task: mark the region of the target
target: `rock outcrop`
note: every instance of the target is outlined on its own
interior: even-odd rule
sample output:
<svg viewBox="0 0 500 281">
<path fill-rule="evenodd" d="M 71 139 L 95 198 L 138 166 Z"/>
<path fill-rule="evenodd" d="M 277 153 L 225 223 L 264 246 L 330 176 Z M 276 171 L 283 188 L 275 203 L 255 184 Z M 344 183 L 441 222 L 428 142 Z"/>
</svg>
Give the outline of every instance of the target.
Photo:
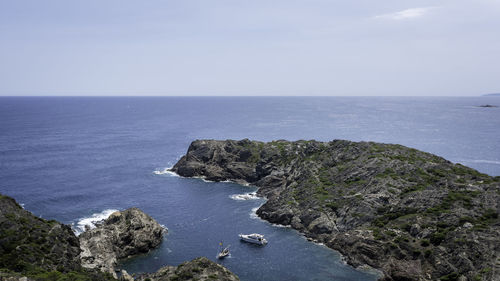
<svg viewBox="0 0 500 281">
<path fill-rule="evenodd" d="M 105 272 L 112 274 L 116 277 L 115 268 L 117 264 L 118 260 L 130 257 L 138 254 L 145 253 L 159 245 L 162 241 L 165 230 L 161 225 L 148 215 L 136 208 L 131 208 L 124 211 L 118 211 L 112 214 L 95 228 L 87 230 L 79 236 L 80 243 L 80 247 L 82 251 L 81 256 L 82 265 L 86 268 L 98 269 Z"/>
<path fill-rule="evenodd" d="M 79 241 L 70 227 L 53 220 L 47 220 L 37 217 L 25 210 L 11 197 L 0 195 L 0 271 L 4 271 L 0 275 L 0 280 L 20 280 L 24 278 L 28 280 L 39 280 L 65 278 L 69 280 L 110 280 L 114 278 L 98 271 L 83 269 L 80 263 L 80 246 Z"/>
<path fill-rule="evenodd" d="M 204 257 L 200 257 L 191 261 L 183 263 L 178 266 L 167 266 L 163 267 L 155 273 L 144 274 L 136 278 L 136 280 L 143 281 L 149 280 L 152 281 L 166 281 L 197 280 L 201 280 L 199 281 L 208 280 L 231 281 L 236 281 L 240 279 L 224 267 L 216 263 L 215 263 Z"/>
<path fill-rule="evenodd" d="M 337 140 L 329 142 L 305 141 L 275 141 L 267 143 L 247 140 L 237 141 L 198 140 L 193 142 L 186 153 L 171 170 L 182 176 L 189 177 L 201 177 L 214 181 L 232 181 L 251 184 L 259 187 L 258 194 L 267 197 L 267 202 L 256 211 L 260 217 L 273 223 L 289 225 L 303 233 L 310 238 L 321 242 L 343 254 L 349 264 L 356 266 L 368 265 L 382 271 L 384 280 L 500 280 L 500 222 L 499 218 L 500 186 L 500 177 L 492 177 L 458 164 L 454 164 L 438 156 L 399 145 Z"/>
<path fill-rule="evenodd" d="M 0 280 L 11 281 L 57 280 L 106 281 L 116 280 L 115 266 L 118 260 L 147 252 L 161 243 L 165 229 L 152 218 L 137 208 L 133 208 L 111 214 L 109 218 L 100 223 L 98 227 L 87 230 L 77 238 L 71 228 L 54 220 L 48 221 L 37 217 L 25 210 L 10 197 L 0 194 Z M 210 261 L 206 258 L 199 258 L 176 266 L 165 266 L 156 272 L 139 276 L 136 280 L 223 280 L 228 281 L 239 280 L 238 277 L 222 266 Z M 135 280 L 125 270 L 119 280 Z"/>
</svg>

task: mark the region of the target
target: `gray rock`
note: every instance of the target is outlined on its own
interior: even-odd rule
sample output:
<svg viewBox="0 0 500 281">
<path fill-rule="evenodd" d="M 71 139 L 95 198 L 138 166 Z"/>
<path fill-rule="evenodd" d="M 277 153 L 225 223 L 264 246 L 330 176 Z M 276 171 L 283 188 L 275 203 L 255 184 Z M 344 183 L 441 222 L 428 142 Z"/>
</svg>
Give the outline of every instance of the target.
<svg viewBox="0 0 500 281">
<path fill-rule="evenodd" d="M 89 270 L 82 268 L 80 257 L 81 252 L 79 240 L 69 225 L 62 224 L 54 220 L 46 220 L 35 216 L 23 208 L 12 198 L 0 194 L 0 280 L 9 280 L 16 281 L 20 280 L 29 281 L 39 280 L 45 273 L 57 271 L 58 280 L 71 280 L 75 278 L 75 272 L 79 279 L 98 281 L 110 280 L 109 276 L 97 270 Z"/>
<path fill-rule="evenodd" d="M 410 231 L 410 235 L 414 236 L 414 237 L 418 235 L 419 234 L 421 230 L 420 225 L 416 224 L 413 224 L 411 227 Z"/>
<path fill-rule="evenodd" d="M 121 275 L 120 280 L 125 281 L 134 281 L 134 279 L 131 275 L 130 276 L 126 270 L 121 270 Z"/>
<path fill-rule="evenodd" d="M 115 267 L 117 264 L 118 260 L 130 257 L 141 253 L 145 253 L 159 245 L 163 239 L 163 235 L 166 231 L 161 225 L 148 215 L 136 208 L 131 208 L 121 212 L 118 211 L 112 214 L 100 225 L 93 229 L 86 231 L 79 236 L 80 246 L 82 252 L 80 256 L 83 267 L 90 268 L 95 268 L 105 272 L 110 272 L 116 279 Z"/>
<path fill-rule="evenodd" d="M 290 142 L 281 140 L 267 143 L 247 140 L 235 141 L 197 140 L 191 144 L 186 154 L 171 169 L 182 176 L 191 177 L 198 176 L 217 181 L 229 180 L 251 184 L 259 187 L 257 194 L 269 200 L 257 210 L 258 216 L 273 223 L 290 225 L 312 239 L 321 242 L 338 251 L 345 257 L 346 262 L 354 266 L 368 265 L 382 271 L 384 280 L 437 280 L 450 274 L 458 276 L 462 275 L 472 280 L 479 273 L 486 280 L 494 280 L 492 276 L 499 276 L 500 267 L 495 264 L 500 250 L 500 223 L 499 219 L 500 177 L 491 177 L 459 164 L 454 164 L 438 156 L 399 145 L 339 140 L 329 142 L 303 141 Z M 481 224 L 480 229 L 462 224 L 463 220 L 472 221 L 474 225 Z"/>
<path fill-rule="evenodd" d="M 151 280 L 152 281 L 188 280 L 198 280 L 202 281 L 207 280 L 234 281 L 238 281 L 239 278 L 221 265 L 215 263 L 204 257 L 200 257 L 188 262 L 185 262 L 178 266 L 167 266 L 163 267 L 154 273 L 143 274 L 137 277 L 136 280 L 141 281 Z"/>
<path fill-rule="evenodd" d="M 473 224 L 469 223 L 471 222 L 467 222 L 463 224 L 463 227 L 468 229 L 473 227 Z"/>
</svg>

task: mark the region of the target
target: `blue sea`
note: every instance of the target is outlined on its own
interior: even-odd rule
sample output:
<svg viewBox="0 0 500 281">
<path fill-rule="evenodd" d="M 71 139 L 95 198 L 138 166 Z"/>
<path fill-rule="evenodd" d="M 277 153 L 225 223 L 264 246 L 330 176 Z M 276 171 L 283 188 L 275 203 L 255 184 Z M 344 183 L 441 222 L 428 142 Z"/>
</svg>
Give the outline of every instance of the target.
<svg viewBox="0 0 500 281">
<path fill-rule="evenodd" d="M 294 97 L 2 97 L 0 101 L 0 192 L 13 197 L 28 210 L 39 216 L 72 225 L 76 232 L 113 211 L 137 206 L 166 226 L 169 231 L 160 247 L 150 253 L 124 262 L 121 266 L 132 273 L 155 271 L 165 265 L 175 265 L 202 255 L 215 260 L 219 242 L 230 245 L 231 257 L 220 262 L 245 280 L 376 280 L 374 273 L 356 270 L 343 263 L 339 254 L 323 246 L 312 243 L 292 229 L 272 225 L 257 218 L 254 211 L 265 201 L 251 196 L 246 201 L 238 195 L 254 192 L 256 188 L 230 183 L 217 183 L 179 177 L 164 170 L 177 162 L 194 139 L 249 139 L 262 141 L 312 139 L 327 141 L 335 139 L 397 143 L 439 155 L 453 162 L 458 162 L 494 176 L 500 176 L 500 108 L 477 107 L 484 104 L 500 105 L 499 97 Z M 270 242 L 263 248 L 239 242 L 237 234 L 252 232 L 263 233 Z"/>
</svg>

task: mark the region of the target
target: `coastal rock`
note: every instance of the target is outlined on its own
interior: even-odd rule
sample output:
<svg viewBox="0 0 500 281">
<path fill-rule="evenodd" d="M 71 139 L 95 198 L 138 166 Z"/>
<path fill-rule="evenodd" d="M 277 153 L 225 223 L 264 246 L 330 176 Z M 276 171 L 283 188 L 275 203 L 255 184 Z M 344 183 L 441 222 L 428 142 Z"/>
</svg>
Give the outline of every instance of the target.
<svg viewBox="0 0 500 281">
<path fill-rule="evenodd" d="M 367 265 L 382 271 L 381 280 L 455 280 L 461 276 L 474 280 L 500 280 L 500 265 L 496 262 L 500 256 L 500 222 L 499 218 L 500 186 L 500 177 L 492 177 L 459 164 L 454 164 L 440 157 L 400 145 L 336 140 L 329 142 L 305 141 L 284 141 L 262 142 L 245 140 L 235 141 L 197 140 L 191 144 L 186 154 L 171 169 L 183 177 L 201 177 L 216 181 L 228 180 L 251 184 L 259 187 L 257 194 L 269 200 L 256 211 L 260 217 L 274 223 L 289 225 L 303 233 L 308 237 L 340 252 L 348 263 L 356 267 Z"/>
<path fill-rule="evenodd" d="M 473 227 L 473 225 L 469 222 L 467 222 L 463 224 L 463 227 L 468 229 Z"/>
<path fill-rule="evenodd" d="M 36 217 L 18 205 L 13 198 L 5 196 L 0 196 L 0 222 L 1 230 L 0 267 L 4 267 L 8 268 L 15 267 L 20 270 L 33 265 L 49 270 L 56 270 L 58 266 L 66 268 L 70 271 L 79 268 L 79 255 L 80 251 L 78 241 L 69 226 L 61 224 L 55 221 L 49 221 Z"/>
<path fill-rule="evenodd" d="M 165 230 L 161 225 L 148 215 L 137 208 L 131 208 L 124 211 L 118 211 L 113 213 L 105 220 L 95 228 L 84 232 L 79 236 L 81 252 L 81 259 L 82 267 L 96 269 L 112 274 L 116 279 L 115 267 L 117 264 L 118 260 L 126 258 L 142 253 L 146 253 L 150 250 L 158 246 L 162 241 Z"/>
<path fill-rule="evenodd" d="M 123 281 L 134 281 L 134 278 L 125 270 L 121 270 L 121 275 L 120 280 Z"/>
<path fill-rule="evenodd" d="M 161 243 L 163 234 L 165 230 L 152 218 L 136 208 L 129 209 L 122 212 L 116 212 L 94 229 L 88 229 L 77 238 L 70 227 L 53 220 L 48 221 L 37 217 L 22 208 L 14 199 L 0 194 L 0 281 L 68 280 L 117 281 L 114 269 L 117 260 L 148 251 Z M 154 273 L 140 275 L 136 280 L 223 280 L 230 281 L 239 280 L 238 277 L 222 266 L 210 261 L 206 258 L 198 258 L 175 267 L 171 266 L 164 267 Z M 119 280 L 131 281 L 135 279 L 123 269 Z"/>
<path fill-rule="evenodd" d="M 198 280 L 202 281 L 207 280 L 234 281 L 240 280 L 239 278 L 224 267 L 216 263 L 215 263 L 204 257 L 200 257 L 191 261 L 183 263 L 178 266 L 166 266 L 154 273 L 145 274 L 138 276 L 135 280 L 141 281 L 152 280 L 150 281 L 192 280 Z"/>
<path fill-rule="evenodd" d="M 83 269 L 80 263 L 80 242 L 73 232 L 70 226 L 62 224 L 54 220 L 47 220 L 37 217 L 25 210 L 11 197 L 0 195 L 0 280 L 42 280 L 50 278 L 61 280 L 111 280 L 112 278 L 98 271 Z"/>
</svg>

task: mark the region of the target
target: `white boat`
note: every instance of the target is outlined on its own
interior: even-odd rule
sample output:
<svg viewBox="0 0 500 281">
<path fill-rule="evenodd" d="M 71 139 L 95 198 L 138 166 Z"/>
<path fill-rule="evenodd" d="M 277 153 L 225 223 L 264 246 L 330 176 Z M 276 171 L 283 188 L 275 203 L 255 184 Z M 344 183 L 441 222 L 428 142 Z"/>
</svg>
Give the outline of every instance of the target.
<svg viewBox="0 0 500 281">
<path fill-rule="evenodd" d="M 252 233 L 254 234 L 239 234 L 240 239 L 243 241 L 256 244 L 263 245 L 267 244 L 268 241 L 266 240 L 262 234 Z"/>
<path fill-rule="evenodd" d="M 222 259 L 228 256 L 229 256 L 230 252 L 229 251 L 229 247 L 227 247 L 225 248 L 217 254 L 217 258 L 220 259 Z"/>
<path fill-rule="evenodd" d="M 217 259 L 222 259 L 230 255 L 229 249 L 230 245 L 224 248 L 223 247 L 223 243 L 222 240 L 219 244 L 220 248 L 221 249 L 217 255 Z"/>
</svg>

